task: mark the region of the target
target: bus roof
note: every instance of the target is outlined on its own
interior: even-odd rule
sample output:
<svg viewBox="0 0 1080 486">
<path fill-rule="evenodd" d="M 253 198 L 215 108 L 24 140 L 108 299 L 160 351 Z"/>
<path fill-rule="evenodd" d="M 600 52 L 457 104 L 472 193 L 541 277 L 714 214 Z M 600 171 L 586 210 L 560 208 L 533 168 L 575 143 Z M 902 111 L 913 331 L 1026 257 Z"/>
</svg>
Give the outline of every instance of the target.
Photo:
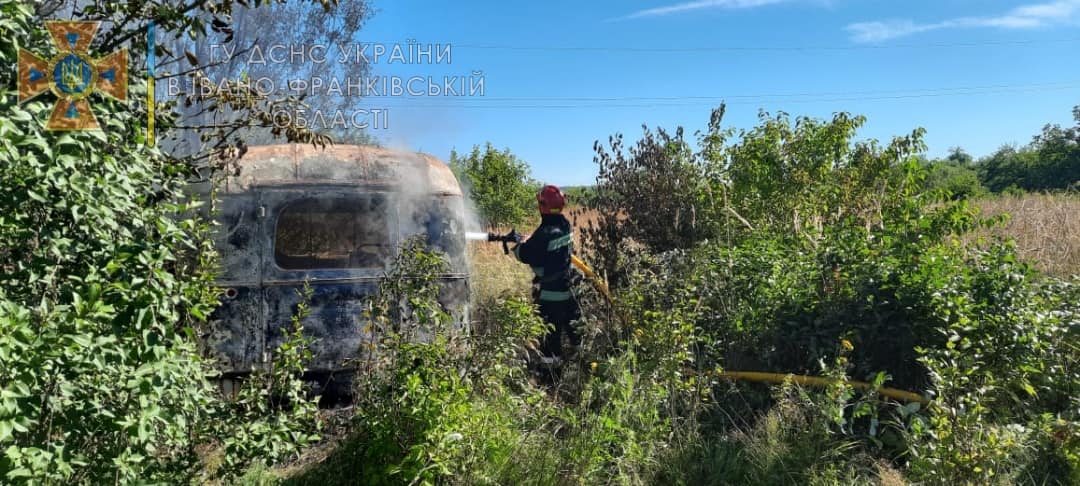
<svg viewBox="0 0 1080 486">
<path fill-rule="evenodd" d="M 413 192 L 460 196 L 462 192 L 456 178 L 444 162 L 428 154 L 354 145 L 334 145 L 321 148 L 306 144 L 282 144 L 250 147 L 237 163 L 239 171 L 230 171 L 220 188 L 223 193 L 239 193 L 248 191 L 255 187 L 322 184 L 366 186 L 391 190 L 401 187 Z"/>
</svg>

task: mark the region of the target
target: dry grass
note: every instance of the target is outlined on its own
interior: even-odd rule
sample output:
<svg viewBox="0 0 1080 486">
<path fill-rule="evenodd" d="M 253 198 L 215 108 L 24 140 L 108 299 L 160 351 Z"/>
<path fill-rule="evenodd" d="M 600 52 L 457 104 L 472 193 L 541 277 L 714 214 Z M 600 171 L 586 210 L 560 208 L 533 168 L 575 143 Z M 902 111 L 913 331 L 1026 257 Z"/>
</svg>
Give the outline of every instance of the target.
<svg viewBox="0 0 1080 486">
<path fill-rule="evenodd" d="M 890 464 L 884 461 L 879 461 L 876 463 L 878 483 L 877 484 L 881 486 L 904 486 L 908 484 L 907 480 L 903 476 L 897 469 Z"/>
<path fill-rule="evenodd" d="M 983 199 L 976 202 L 985 217 L 1006 213 L 1011 216 L 1003 226 L 976 231 L 975 238 L 1000 236 L 1014 240 L 1020 257 L 1041 271 L 1054 276 L 1067 277 L 1080 274 L 1080 196 L 1067 195 L 1028 194 L 1020 196 L 1002 196 Z"/>
<path fill-rule="evenodd" d="M 484 302 L 492 298 L 505 295 L 528 297 L 533 274 L 527 266 L 517 261 L 512 254 L 508 255 L 504 254 L 500 243 L 478 242 L 469 242 L 467 251 L 469 256 L 471 278 L 470 285 L 473 302 Z"/>
</svg>

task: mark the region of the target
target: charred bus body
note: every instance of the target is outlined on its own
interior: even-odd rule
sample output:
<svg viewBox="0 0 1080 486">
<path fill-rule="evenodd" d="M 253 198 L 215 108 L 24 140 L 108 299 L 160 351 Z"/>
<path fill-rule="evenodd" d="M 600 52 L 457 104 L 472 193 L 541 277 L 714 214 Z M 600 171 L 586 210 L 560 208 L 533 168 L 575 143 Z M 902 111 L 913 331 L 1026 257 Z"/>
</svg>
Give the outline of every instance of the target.
<svg viewBox="0 0 1080 486">
<path fill-rule="evenodd" d="M 305 334 L 314 339 L 310 376 L 319 381 L 344 368 L 346 361 L 360 357 L 362 347 L 376 339 L 362 321 L 363 305 L 377 292 L 380 280 L 402 240 L 418 234 L 426 237 L 430 248 L 443 252 L 450 262 L 450 273 L 438 276 L 443 285 L 441 303 L 464 321 L 468 297 L 464 231 L 464 204 L 461 189 L 447 165 L 431 156 L 364 146 L 335 146 L 319 149 L 301 144 L 251 147 L 238 162 L 238 170 L 217 185 L 215 244 L 221 259 L 217 284 L 223 289 L 222 303 L 212 317 L 207 344 L 224 372 L 226 392 L 232 385 L 232 379 L 267 365 L 272 351 L 282 342 L 301 297 L 299 292 L 307 281 L 312 291 L 309 303 L 310 313 L 303 322 Z"/>
</svg>

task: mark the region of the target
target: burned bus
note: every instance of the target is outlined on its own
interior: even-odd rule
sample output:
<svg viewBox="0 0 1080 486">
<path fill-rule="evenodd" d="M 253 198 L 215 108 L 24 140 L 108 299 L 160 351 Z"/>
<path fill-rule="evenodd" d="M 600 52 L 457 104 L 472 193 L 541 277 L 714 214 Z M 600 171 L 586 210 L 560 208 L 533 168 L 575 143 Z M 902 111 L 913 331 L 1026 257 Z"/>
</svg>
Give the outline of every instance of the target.
<svg viewBox="0 0 1080 486">
<path fill-rule="evenodd" d="M 370 327 L 363 325 L 362 308 L 376 290 L 401 241 L 416 234 L 425 235 L 430 247 L 447 255 L 451 270 L 438 278 L 443 286 L 441 301 L 460 319 L 464 319 L 468 297 L 464 231 L 464 202 L 459 184 L 446 164 L 428 155 L 364 146 L 335 145 L 324 149 L 292 144 L 249 148 L 232 171 L 217 185 L 214 240 L 221 260 L 217 283 L 222 289 L 222 303 L 211 319 L 208 347 L 224 372 L 226 392 L 234 379 L 268 364 L 270 354 L 284 339 L 306 281 L 310 286 L 309 314 L 303 322 L 305 335 L 313 339 L 310 377 L 319 381 L 343 369 L 347 360 L 357 358 L 364 343 L 372 342 Z"/>
</svg>

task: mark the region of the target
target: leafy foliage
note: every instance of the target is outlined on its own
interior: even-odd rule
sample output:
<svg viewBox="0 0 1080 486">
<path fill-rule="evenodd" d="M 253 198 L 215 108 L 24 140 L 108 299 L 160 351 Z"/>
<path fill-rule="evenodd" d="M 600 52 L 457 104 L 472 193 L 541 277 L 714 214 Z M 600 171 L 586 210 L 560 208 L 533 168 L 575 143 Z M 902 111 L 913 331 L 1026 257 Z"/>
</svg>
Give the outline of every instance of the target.
<svg viewBox="0 0 1080 486">
<path fill-rule="evenodd" d="M 1066 128 L 1056 125 L 1047 125 L 1043 130 L 1029 145 L 1018 148 L 1010 146 L 1004 146 L 987 158 L 980 160 L 976 167 L 981 181 L 987 188 L 994 192 L 1001 192 L 1011 189 L 1034 191 L 1076 189 L 1080 178 L 1080 106 L 1073 108 L 1073 115 L 1077 123 L 1076 127 Z"/>
<path fill-rule="evenodd" d="M 622 134 L 611 136 L 607 148 L 597 141 L 594 145 L 599 172 L 592 196 L 585 204 L 596 211 L 599 219 L 585 228 L 582 236 L 586 252 L 596 268 L 614 286 L 620 285 L 626 276 L 624 270 L 626 262 L 619 249 L 628 244 L 640 244 L 653 251 L 687 248 L 715 233 L 714 218 L 707 213 L 714 200 L 710 179 L 706 177 L 708 168 L 692 152 L 680 127 L 673 135 L 662 129 L 653 132 L 643 125 L 643 135 L 633 147 L 625 149 Z M 714 126 L 718 129 L 723 112 L 723 108 L 714 113 Z"/>
<path fill-rule="evenodd" d="M 618 135 L 596 150 L 601 174 L 589 203 L 602 217 L 586 236 L 590 252 L 618 288 L 614 305 L 582 298 L 584 346 L 543 391 L 532 385 L 521 356 L 545 329 L 531 305 L 513 298 L 493 297 L 476 326 L 463 326 L 438 302 L 446 261 L 414 239 L 404 244 L 367 314 L 375 341 L 357 373 L 357 405 L 351 433 L 327 460 L 295 475 L 298 482 L 427 484 L 864 483 L 893 473 L 926 484 L 1069 483 L 1080 481 L 1080 349 L 1080 282 L 1051 279 L 1034 273 L 1006 241 L 963 245 L 962 235 L 984 224 L 964 201 L 941 201 L 936 189 L 966 195 L 971 173 L 961 151 L 941 166 L 920 164 L 922 129 L 884 144 L 853 140 L 865 119 L 840 112 L 827 121 L 761 113 L 759 126 L 742 132 L 722 127 L 723 106 L 691 145 L 681 131 L 650 130 L 629 150 Z M 321 433 L 316 410 L 301 378 L 310 352 L 300 323 L 307 307 L 302 303 L 269 370 L 254 373 L 237 397 L 222 397 L 212 385 L 212 366 L 201 358 L 197 338 L 215 301 L 207 223 L 181 190 L 190 176 L 220 169 L 244 147 L 231 130 L 265 120 L 271 108 L 298 102 L 220 90 L 192 102 L 225 105 L 239 118 L 209 136 L 214 152 L 178 160 L 142 144 L 145 86 L 135 81 L 129 105 L 95 100 L 103 132 L 55 133 L 42 130 L 49 107 L 43 100 L 17 105 L 13 66 L 18 47 L 47 50 L 48 39 L 27 3 L 0 0 L 0 108 L 0 185 L 0 473 L 5 483 L 262 481 L 265 465 L 294 456 Z M 975 166 L 990 190 L 1062 188 L 1075 181 L 1077 130 L 1048 126 L 1032 145 Z M 451 160 L 491 225 L 515 224 L 532 210 L 534 185 L 523 161 L 489 146 Z M 150 16 L 167 32 L 197 36 L 228 32 L 232 2 L 184 4 L 94 3 L 73 16 L 91 20 Z M 817 392 L 785 386 L 774 392 L 721 380 L 717 371 L 739 368 L 826 375 L 832 384 Z M 106 51 L 130 41 L 135 57 L 146 53 L 139 22 L 109 24 L 99 47 Z M 909 388 L 928 397 L 928 406 L 892 403 L 875 393 L 885 385 Z M 276 133 L 291 141 L 326 142 L 322 135 L 287 126 Z M 221 467 L 209 468 L 195 450 L 219 450 Z M 871 390 L 855 393 L 848 380 L 867 380 Z M 168 113 L 160 121 L 167 131 L 177 120 Z"/>
<path fill-rule="evenodd" d="M 1074 343 L 1080 320 L 1077 284 L 1036 275 L 1007 242 L 989 241 L 967 246 L 963 235 L 999 220 L 981 220 L 966 200 L 944 200 L 926 183 L 927 167 L 919 160 L 921 129 L 883 145 L 852 140 L 863 119 L 840 113 L 828 121 L 762 115 L 761 126 L 746 131 L 720 130 L 718 110 L 694 153 L 677 136 L 658 136 L 673 154 L 633 158 L 616 149 L 609 159 L 625 158 L 599 182 L 595 203 L 610 214 L 655 198 L 640 162 L 700 171 L 698 179 L 668 196 L 704 218 L 683 230 L 635 228 L 632 212 L 602 221 L 592 235 L 592 255 L 617 264 L 620 281 L 614 304 L 594 300 L 580 288 L 582 348 L 554 376 L 546 394 L 531 386 L 520 359 L 542 328 L 529 305 L 492 295 L 470 331 L 455 327 L 437 299 L 441 259 L 413 242 L 404 248 L 369 316 L 381 340 L 362 378 L 356 430 L 331 459 L 293 478 L 300 482 L 317 477 L 344 484 L 356 481 L 464 484 L 745 484 L 857 484 L 913 481 L 928 484 L 1071 484 L 1078 475 L 1077 364 L 1080 354 Z M 784 385 L 768 393 L 758 385 L 727 382 L 718 372 L 728 369 L 823 375 L 829 383 L 819 391 Z M 884 386 L 906 388 L 927 397 L 924 403 L 898 403 L 877 394 Z M 848 386 L 853 379 L 870 383 L 865 391 Z"/>
<path fill-rule="evenodd" d="M 607 149 L 598 142 L 594 146 L 599 172 L 590 207 L 600 210 L 599 226 L 587 230 L 586 237 L 595 246 L 606 240 L 617 241 L 629 237 L 655 251 L 686 248 L 711 235 L 713 230 L 709 223 L 713 218 L 706 211 L 711 207 L 712 195 L 706 167 L 692 151 L 685 139 L 681 128 L 671 134 L 661 128 L 654 132 L 643 126 L 643 134 L 633 147 L 625 150 L 622 135 L 611 136 Z M 615 266 L 614 262 L 604 262 L 602 268 Z M 718 125 L 722 109 L 713 118 Z"/>
<path fill-rule="evenodd" d="M 955 148 L 946 159 L 927 162 L 926 175 L 924 186 L 928 191 L 938 191 L 945 197 L 949 199 L 968 199 L 984 195 L 987 191 L 980 181 L 972 157 L 959 148 Z"/>
<path fill-rule="evenodd" d="M 725 196 L 696 211 L 719 216 L 713 237 L 690 244 L 669 237 L 667 247 L 647 244 L 656 254 L 639 255 L 621 239 L 592 247 L 604 262 L 620 262 L 624 295 L 642 296 L 629 313 L 637 324 L 658 312 L 692 324 L 686 331 L 665 332 L 693 338 L 693 354 L 678 359 L 683 371 L 722 368 L 815 374 L 822 363 L 844 358 L 843 376 L 922 391 L 935 398 L 927 410 L 900 408 L 885 416 L 858 416 L 865 407 L 847 404 L 836 410 L 827 435 L 857 439 L 858 449 L 893 460 L 909 456 L 911 478 L 946 484 L 980 484 L 1021 479 L 1024 473 L 1034 482 L 1075 475 L 1075 446 L 1065 439 L 1075 433 L 1075 413 L 1065 395 L 1075 388 L 1077 349 L 1068 343 L 1078 323 L 1068 283 L 1035 276 L 1008 244 L 993 241 L 979 249 L 961 246 L 959 236 L 991 221 L 981 221 L 965 202 L 943 202 L 925 186 L 926 171 L 916 157 L 923 148 L 920 129 L 883 147 L 874 142 L 850 141 L 862 119 L 838 113 L 830 123 L 800 118 L 792 127 L 786 116 L 763 116 L 761 125 L 726 144 L 734 132 L 719 130 L 715 122 L 701 139 L 698 167 L 716 167 L 700 185 Z M 722 406 L 704 412 L 702 420 L 732 427 L 729 417 L 746 410 Z M 602 221 L 596 237 L 625 235 L 623 223 L 613 218 Z M 750 412 L 767 408 L 773 402 L 742 387 L 750 396 Z M 854 423 L 873 419 L 874 433 L 839 426 L 846 418 Z M 601 212 L 638 203 L 599 199 Z M 616 172 L 618 180 L 637 181 L 643 173 L 630 170 Z M 1058 464 L 1052 473 L 1024 465 L 1039 462 Z M 835 343 L 842 338 L 853 345 L 850 354 L 841 353 Z M 647 336 L 667 337 L 638 324 Z M 601 177 L 599 188 L 613 176 Z M 678 352 L 664 345 L 664 353 Z"/>
<path fill-rule="evenodd" d="M 36 47 L 46 43 L 25 2 L 2 2 L 0 58 L 4 65 L 0 125 L 0 159 L 3 165 L 0 228 L 0 377 L 5 396 L 0 421 L 0 444 L 4 449 L 0 472 L 6 481 L 92 482 L 105 477 L 123 481 L 163 479 L 192 466 L 191 432 L 205 417 L 214 393 L 191 332 L 213 307 L 212 275 L 206 270 L 212 254 L 205 242 L 206 222 L 181 216 L 192 207 L 176 200 L 183 183 L 183 168 L 143 143 L 144 112 L 115 103 L 98 103 L 99 132 L 45 132 L 43 125 L 52 105 L 44 100 L 17 106 L 14 73 L 17 46 Z M 140 99 L 146 85 L 136 83 L 133 98 Z"/>
<path fill-rule="evenodd" d="M 495 228 L 518 225 L 535 212 L 536 204 L 535 195 L 539 188 L 538 184 L 531 178 L 528 165 L 512 154 L 508 149 L 499 152 L 489 142 L 483 150 L 476 145 L 467 156 L 461 156 L 455 152 L 451 152 L 449 165 L 475 205 L 478 215 L 488 227 Z"/>
<path fill-rule="evenodd" d="M 215 387 L 213 364 L 203 359 L 197 338 L 218 298 L 213 282 L 215 256 L 208 235 L 210 222 L 198 216 L 200 203 L 183 192 L 193 169 L 192 160 L 179 160 L 145 144 L 146 83 L 133 75 L 127 103 L 94 98 L 94 108 L 101 131 L 51 132 L 43 129 L 54 102 L 47 96 L 18 105 L 15 69 L 19 47 L 46 54 L 52 46 L 30 3 L 1 0 L 0 7 L 0 111 L 0 188 L 0 384 L 0 483 L 76 483 L 187 482 L 204 474 L 197 449 L 228 441 L 226 462 L 239 468 L 253 457 L 278 457 L 310 439 L 307 423 L 271 413 L 268 419 L 239 416 L 247 435 L 230 436 L 239 417 Z M 152 19 L 164 33 L 199 35 L 226 28 L 233 3 L 200 1 L 180 4 L 95 3 L 70 14 L 76 20 L 128 19 L 132 22 L 107 22 L 94 47 L 106 52 L 125 44 L 136 60 L 146 54 L 143 22 Z M 278 353 L 282 359 L 271 374 L 274 393 L 246 396 L 237 407 L 260 411 L 278 392 L 300 405 L 295 372 L 303 367 L 303 344 L 292 343 Z M 158 118 L 159 128 L 167 132 L 177 121 L 166 109 Z M 302 407 L 301 417 L 310 418 L 313 409 Z M 43 12 L 53 5 L 38 3 Z"/>
<path fill-rule="evenodd" d="M 303 377 L 312 355 L 310 350 L 312 339 L 304 336 L 302 322 L 309 314 L 308 303 L 312 294 L 310 286 L 305 282 L 298 307 L 291 319 L 291 329 L 282 333 L 287 337 L 272 356 L 269 370 L 255 370 L 245 381 L 236 397 L 229 399 L 223 415 L 220 431 L 224 448 L 223 473 L 230 475 L 241 473 L 254 463 L 269 466 L 290 457 L 294 457 L 306 446 L 320 439 L 318 434 L 321 424 L 318 413 L 318 398 L 311 396 Z"/>
<path fill-rule="evenodd" d="M 367 313 L 374 334 L 380 337 L 366 362 L 360 363 L 357 375 L 357 405 L 356 428 L 346 449 L 326 464 L 304 474 L 329 479 L 331 483 L 354 484 L 358 476 L 366 484 L 434 484 L 454 478 L 473 478 L 464 482 L 491 482 L 499 464 L 511 461 L 514 438 L 520 431 L 512 421 L 515 409 L 525 406 L 523 398 L 506 394 L 504 387 L 513 375 L 520 379 L 521 362 L 514 364 L 513 355 L 521 339 L 535 339 L 544 328 L 530 306 L 517 301 L 504 301 L 495 314 L 507 320 L 499 327 L 474 336 L 453 320 L 452 313 L 437 300 L 441 284 L 436 276 L 444 272 L 447 264 L 443 256 L 426 250 L 422 238 L 413 238 L 404 243 Z"/>
</svg>

